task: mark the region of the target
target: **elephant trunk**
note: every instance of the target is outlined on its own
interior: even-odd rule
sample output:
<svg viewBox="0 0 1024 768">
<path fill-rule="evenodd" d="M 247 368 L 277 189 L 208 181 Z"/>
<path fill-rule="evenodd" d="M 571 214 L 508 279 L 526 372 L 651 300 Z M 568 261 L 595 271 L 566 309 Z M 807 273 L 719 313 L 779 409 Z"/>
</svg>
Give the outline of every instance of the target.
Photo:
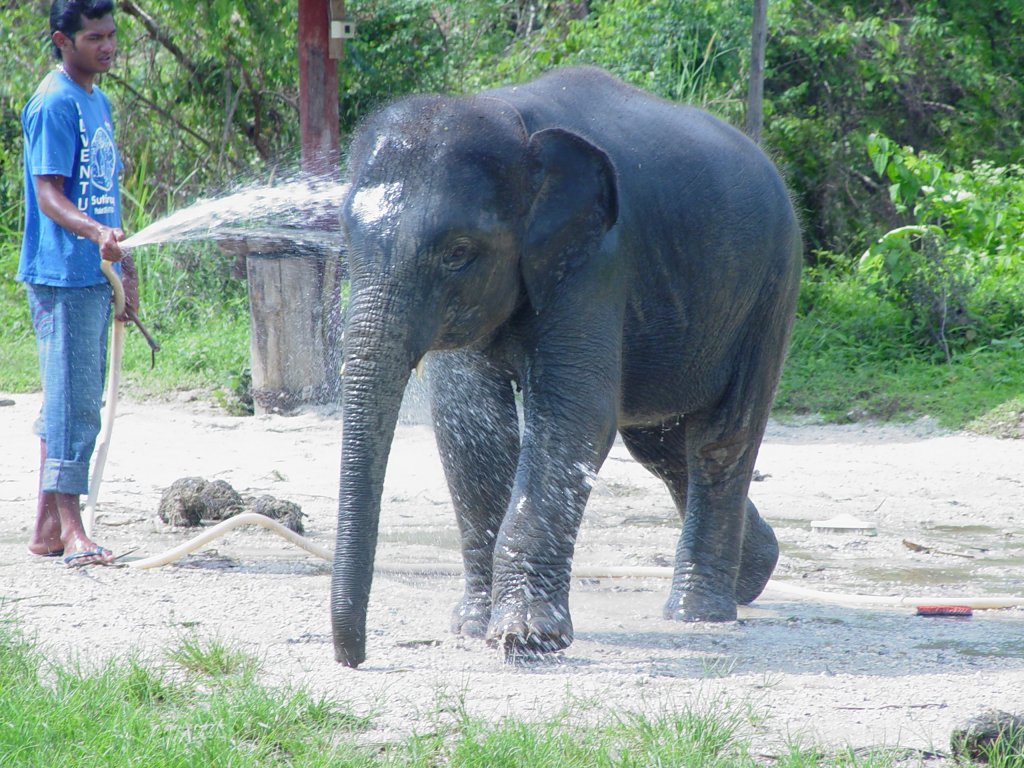
<svg viewBox="0 0 1024 768">
<path fill-rule="evenodd" d="M 367 608 L 372 580 L 382 492 L 387 463 L 404 391 L 411 368 L 423 353 L 411 354 L 406 323 L 384 322 L 379 298 L 369 310 L 361 312 L 355 304 L 346 329 L 345 354 L 342 457 L 340 475 L 338 521 L 331 585 L 331 616 L 336 661 L 354 668 L 365 660 Z"/>
</svg>

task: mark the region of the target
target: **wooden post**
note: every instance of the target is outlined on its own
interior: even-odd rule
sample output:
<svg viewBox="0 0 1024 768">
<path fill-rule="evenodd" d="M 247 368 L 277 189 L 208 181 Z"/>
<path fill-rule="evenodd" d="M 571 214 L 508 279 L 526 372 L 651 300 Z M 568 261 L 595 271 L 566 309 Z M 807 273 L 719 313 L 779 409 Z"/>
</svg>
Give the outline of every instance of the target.
<svg viewBox="0 0 1024 768">
<path fill-rule="evenodd" d="M 248 242 L 244 245 L 249 290 L 251 331 L 252 392 L 256 413 L 284 411 L 304 403 L 335 401 L 340 390 L 339 363 L 341 252 L 289 243 Z M 340 181 L 339 102 L 336 61 L 329 56 L 331 9 L 330 0 L 298 0 L 298 34 L 301 170 L 305 176 Z M 310 222 L 310 226 L 335 231 L 339 224 L 335 221 Z"/>
<path fill-rule="evenodd" d="M 337 66 L 331 55 L 330 23 L 332 11 L 344 13 L 343 4 L 330 0 L 298 0 L 298 41 L 300 92 L 299 96 L 301 143 L 301 168 L 306 173 L 336 177 L 340 175 L 339 162 L 339 104 Z"/>
<path fill-rule="evenodd" d="M 745 128 L 747 135 L 756 142 L 760 143 L 763 124 L 763 96 L 767 17 L 767 0 L 754 0 L 751 55 L 747 109 Z"/>
</svg>

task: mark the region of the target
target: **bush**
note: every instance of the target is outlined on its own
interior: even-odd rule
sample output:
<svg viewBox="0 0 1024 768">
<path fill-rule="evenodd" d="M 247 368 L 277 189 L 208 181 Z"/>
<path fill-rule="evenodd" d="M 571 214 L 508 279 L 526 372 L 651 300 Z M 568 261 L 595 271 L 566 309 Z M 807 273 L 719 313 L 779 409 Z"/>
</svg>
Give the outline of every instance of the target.
<svg viewBox="0 0 1024 768">
<path fill-rule="evenodd" d="M 896 225 L 884 188 L 873 179 L 865 148 L 872 132 L 892 137 L 896 143 L 943 154 L 951 166 L 970 166 L 982 146 L 987 160 L 1000 167 L 1020 157 L 1024 126 L 1019 105 L 1024 101 L 1024 17 L 1019 0 L 991 0 L 982 4 L 925 0 L 909 4 L 868 0 L 857 4 L 842 0 L 778 0 L 770 4 L 766 83 L 766 141 L 777 153 L 808 220 L 807 235 L 813 249 L 856 255 L 865 244 Z"/>
<path fill-rule="evenodd" d="M 907 224 L 890 230 L 870 245 L 859 261 L 859 274 L 869 285 L 910 313 L 920 337 L 938 345 L 948 362 L 954 352 L 1024 334 L 1024 166 L 997 167 L 979 160 L 968 170 L 949 168 L 939 156 L 901 146 L 877 133 L 869 138 L 868 153 L 878 175 L 887 181 L 890 199 Z"/>
</svg>

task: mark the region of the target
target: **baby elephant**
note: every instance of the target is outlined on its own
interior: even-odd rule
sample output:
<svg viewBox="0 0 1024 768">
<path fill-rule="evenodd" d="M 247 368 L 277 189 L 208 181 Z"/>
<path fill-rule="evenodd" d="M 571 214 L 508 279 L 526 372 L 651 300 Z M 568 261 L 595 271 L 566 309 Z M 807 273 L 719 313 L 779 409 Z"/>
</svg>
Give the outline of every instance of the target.
<svg viewBox="0 0 1024 768">
<path fill-rule="evenodd" d="M 568 599 L 575 539 L 593 481 L 618 432 L 635 459 L 665 482 L 683 520 L 665 616 L 683 621 L 728 621 L 763 589 L 777 561 L 778 543 L 746 495 L 790 335 L 801 266 L 801 236 L 787 191 L 769 159 L 741 133 L 701 110 L 657 99 L 590 67 L 552 70 L 535 81 L 466 97 L 416 96 L 388 106 L 365 123 L 352 144 L 342 222 L 347 241 L 351 294 L 346 328 L 342 465 L 331 605 L 336 660 L 353 667 L 365 660 L 366 621 L 385 469 L 405 383 L 429 351 L 434 426 L 461 533 L 466 592 L 454 612 L 453 631 L 499 644 L 509 652 L 548 652 L 568 647 L 573 635 Z M 521 390 L 524 422 L 520 430 L 515 396 Z"/>
</svg>

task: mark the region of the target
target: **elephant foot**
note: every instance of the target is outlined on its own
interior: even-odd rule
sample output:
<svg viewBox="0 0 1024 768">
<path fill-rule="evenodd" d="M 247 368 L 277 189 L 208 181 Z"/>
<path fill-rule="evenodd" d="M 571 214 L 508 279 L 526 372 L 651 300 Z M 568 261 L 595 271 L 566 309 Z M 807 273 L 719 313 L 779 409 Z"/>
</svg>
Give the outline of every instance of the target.
<svg viewBox="0 0 1024 768">
<path fill-rule="evenodd" d="M 675 621 L 698 622 L 728 622 L 737 620 L 737 605 L 731 586 L 710 584 L 706 579 L 698 580 L 692 576 L 682 579 L 677 575 L 663 610 L 664 618 Z"/>
<path fill-rule="evenodd" d="M 752 504 L 748 502 L 740 568 L 734 591 L 736 603 L 744 605 L 751 603 L 760 595 L 768 582 L 777 564 L 779 556 L 779 547 L 777 539 L 771 527 L 758 513 Z"/>
<path fill-rule="evenodd" d="M 500 610 L 496 608 L 493 613 L 486 637 L 488 644 L 499 647 L 506 662 L 512 662 L 522 657 L 528 657 L 555 652 L 568 647 L 573 641 L 573 629 L 566 601 L 561 601 L 556 605 L 534 602 L 527 604 L 507 604 Z"/>
<path fill-rule="evenodd" d="M 489 597 L 483 596 L 465 595 L 453 610 L 451 620 L 451 630 L 454 635 L 477 639 L 485 638 L 491 615 L 491 606 Z"/>
</svg>

